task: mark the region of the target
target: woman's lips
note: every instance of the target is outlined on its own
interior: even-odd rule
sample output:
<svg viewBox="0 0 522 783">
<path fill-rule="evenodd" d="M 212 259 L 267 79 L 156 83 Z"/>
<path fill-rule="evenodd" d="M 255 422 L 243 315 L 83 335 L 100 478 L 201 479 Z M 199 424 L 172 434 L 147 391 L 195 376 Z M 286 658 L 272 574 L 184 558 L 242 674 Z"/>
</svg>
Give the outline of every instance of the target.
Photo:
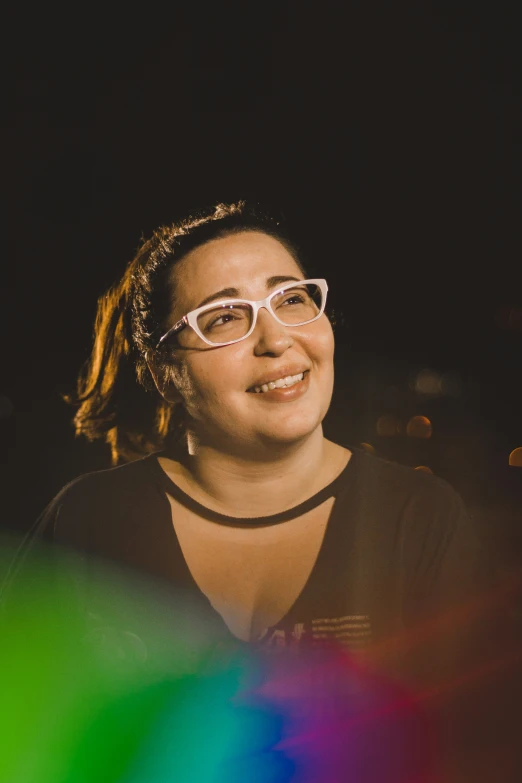
<svg viewBox="0 0 522 783">
<path fill-rule="evenodd" d="M 310 372 L 306 371 L 302 380 L 289 387 L 276 388 L 265 392 L 253 393 L 255 398 L 269 402 L 290 402 L 305 394 L 309 386 L 309 380 Z"/>
</svg>

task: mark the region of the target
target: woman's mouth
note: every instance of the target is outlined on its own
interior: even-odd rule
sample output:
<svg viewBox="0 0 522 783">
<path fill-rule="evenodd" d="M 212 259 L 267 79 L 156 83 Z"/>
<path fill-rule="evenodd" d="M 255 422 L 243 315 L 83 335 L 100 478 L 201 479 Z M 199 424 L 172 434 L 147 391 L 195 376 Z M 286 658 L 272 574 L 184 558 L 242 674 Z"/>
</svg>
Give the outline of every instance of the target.
<svg viewBox="0 0 522 783">
<path fill-rule="evenodd" d="M 255 386 L 250 391 L 257 393 L 266 393 L 275 389 L 288 388 L 303 380 L 304 372 L 299 374 L 291 376 L 287 376 L 270 382 L 261 386 Z"/>
<path fill-rule="evenodd" d="M 259 399 L 275 402 L 288 402 L 298 398 L 308 390 L 310 371 L 307 370 L 296 375 L 284 377 L 259 386 L 252 387 L 249 392 L 257 395 Z"/>
</svg>

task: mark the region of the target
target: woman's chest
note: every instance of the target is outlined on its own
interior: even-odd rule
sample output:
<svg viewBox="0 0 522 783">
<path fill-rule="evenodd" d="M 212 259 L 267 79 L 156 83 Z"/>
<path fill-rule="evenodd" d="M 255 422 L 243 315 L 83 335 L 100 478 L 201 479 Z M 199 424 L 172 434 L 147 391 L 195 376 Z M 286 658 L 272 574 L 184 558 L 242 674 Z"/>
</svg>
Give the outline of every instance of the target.
<svg viewBox="0 0 522 783">
<path fill-rule="evenodd" d="M 192 578 L 234 635 L 245 641 L 257 638 L 268 628 L 278 623 L 289 611 L 306 585 L 319 554 L 334 501 L 332 497 L 318 507 L 298 518 L 284 523 L 258 528 L 231 527 L 214 523 L 199 517 L 169 498 L 172 509 L 173 524 L 182 553 Z"/>
</svg>

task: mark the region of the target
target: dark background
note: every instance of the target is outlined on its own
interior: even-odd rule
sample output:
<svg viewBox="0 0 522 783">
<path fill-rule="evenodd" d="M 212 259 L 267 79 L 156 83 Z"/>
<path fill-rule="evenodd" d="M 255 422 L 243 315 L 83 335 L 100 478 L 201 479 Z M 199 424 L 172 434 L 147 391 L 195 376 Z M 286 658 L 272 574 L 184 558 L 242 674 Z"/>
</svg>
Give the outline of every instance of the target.
<svg viewBox="0 0 522 783">
<path fill-rule="evenodd" d="M 24 531 L 62 485 L 80 473 L 109 466 L 108 450 L 74 439 L 70 411 L 59 396 L 73 388 L 77 371 L 89 353 L 97 297 L 121 274 L 142 236 L 198 207 L 248 196 L 282 209 L 306 249 L 311 271 L 329 279 L 335 309 L 342 308 L 343 318 L 337 329 L 337 387 L 326 425 L 327 435 L 348 444 L 370 443 L 381 456 L 414 466 L 424 465 L 453 484 L 465 499 L 490 543 L 508 568 L 522 556 L 522 469 L 508 465 L 509 452 L 522 445 L 522 231 L 522 72 L 516 2 L 380 2 L 169 4 L 169 11 L 127 7 L 122 15 L 110 17 L 76 5 L 74 12 L 31 9 L 17 27 L 9 94 L 8 197 L 11 245 L 5 271 L 16 269 L 17 296 L 7 281 L 2 290 L 6 343 L 0 425 L 6 438 L 2 524 L 6 530 Z M 408 437 L 405 425 L 414 414 L 428 416 L 434 430 L 430 439 Z M 382 415 L 395 416 L 395 435 L 379 434 L 376 423 Z M 424 369 L 424 392 L 415 387 L 418 372 Z"/>
</svg>

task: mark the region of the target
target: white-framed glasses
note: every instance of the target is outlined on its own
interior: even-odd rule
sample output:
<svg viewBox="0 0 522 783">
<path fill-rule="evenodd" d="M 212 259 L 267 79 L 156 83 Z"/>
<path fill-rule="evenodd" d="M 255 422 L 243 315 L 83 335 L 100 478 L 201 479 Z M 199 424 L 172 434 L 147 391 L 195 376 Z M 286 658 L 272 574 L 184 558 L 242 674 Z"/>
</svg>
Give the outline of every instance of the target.
<svg viewBox="0 0 522 783">
<path fill-rule="evenodd" d="M 169 338 L 188 327 L 206 343 L 212 346 L 225 346 L 247 338 L 253 331 L 256 325 L 258 312 L 262 308 L 267 309 L 277 322 L 285 326 L 295 327 L 307 324 L 319 318 L 324 311 L 328 287 L 325 279 L 310 279 L 301 281 L 293 281 L 277 289 L 264 299 L 256 301 L 240 299 L 227 299 L 211 303 L 187 313 L 170 328 L 160 339 L 156 347 L 158 349 Z"/>
</svg>

